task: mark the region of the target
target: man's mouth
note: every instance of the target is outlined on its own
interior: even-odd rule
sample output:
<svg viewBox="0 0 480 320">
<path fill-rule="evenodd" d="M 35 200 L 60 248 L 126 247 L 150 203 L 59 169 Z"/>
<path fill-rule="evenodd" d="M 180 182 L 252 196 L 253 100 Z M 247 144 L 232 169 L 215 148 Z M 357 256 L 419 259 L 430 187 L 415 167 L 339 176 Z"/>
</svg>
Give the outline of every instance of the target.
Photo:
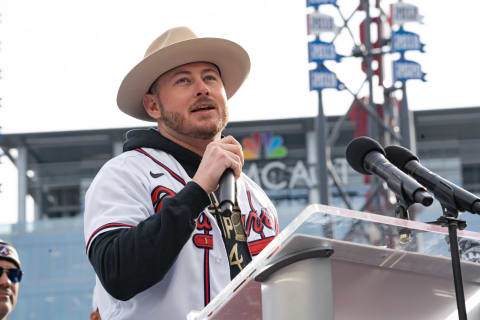
<svg viewBox="0 0 480 320">
<path fill-rule="evenodd" d="M 214 110 L 215 108 L 214 106 L 209 104 L 204 104 L 206 105 L 199 105 L 194 107 L 191 111 L 192 113 L 205 111 Z"/>
<path fill-rule="evenodd" d="M 11 301 L 10 300 L 11 295 L 8 293 L 4 292 L 0 292 L 0 302 L 5 301 L 3 302 L 7 301 Z"/>
</svg>

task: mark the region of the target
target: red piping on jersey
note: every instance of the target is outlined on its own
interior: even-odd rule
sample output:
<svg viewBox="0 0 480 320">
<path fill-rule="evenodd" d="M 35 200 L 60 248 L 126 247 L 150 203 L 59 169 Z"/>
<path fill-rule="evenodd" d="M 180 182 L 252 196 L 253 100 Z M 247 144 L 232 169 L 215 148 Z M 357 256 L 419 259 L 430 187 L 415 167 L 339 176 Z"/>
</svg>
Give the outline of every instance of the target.
<svg viewBox="0 0 480 320">
<path fill-rule="evenodd" d="M 251 211 L 255 211 L 253 207 L 251 196 L 250 191 L 247 191 L 247 196 L 249 204 Z"/>
<path fill-rule="evenodd" d="M 135 150 L 147 156 L 148 157 L 157 164 L 159 165 L 167 171 L 171 176 L 184 185 L 186 185 L 186 182 L 178 175 L 172 170 L 170 169 L 164 164 L 156 159 L 148 153 L 142 149 L 140 148 L 136 148 Z"/>
<path fill-rule="evenodd" d="M 275 237 L 276 236 L 272 236 L 267 238 L 266 238 L 250 242 L 248 244 L 249 249 L 252 256 L 258 255 Z"/>
<path fill-rule="evenodd" d="M 210 301 L 210 292 L 209 265 L 209 254 L 210 250 L 206 248 L 205 247 L 204 254 L 204 305 L 206 306 Z"/>
<path fill-rule="evenodd" d="M 117 227 L 135 227 L 135 225 L 132 225 L 120 223 L 108 223 L 110 224 L 106 224 L 96 229 L 89 238 L 87 242 L 86 249 L 87 252 L 89 247 L 89 246 L 92 239 L 99 231 L 110 228 Z"/>
<path fill-rule="evenodd" d="M 211 300 L 210 285 L 210 274 L 209 259 L 210 249 L 213 249 L 213 235 L 209 234 L 212 227 L 207 216 L 202 212 L 198 218 L 196 222 L 196 229 L 205 231 L 202 233 L 198 233 L 193 235 L 192 240 L 196 247 L 204 250 L 204 263 L 203 267 L 204 281 L 204 303 L 205 307 Z"/>
</svg>

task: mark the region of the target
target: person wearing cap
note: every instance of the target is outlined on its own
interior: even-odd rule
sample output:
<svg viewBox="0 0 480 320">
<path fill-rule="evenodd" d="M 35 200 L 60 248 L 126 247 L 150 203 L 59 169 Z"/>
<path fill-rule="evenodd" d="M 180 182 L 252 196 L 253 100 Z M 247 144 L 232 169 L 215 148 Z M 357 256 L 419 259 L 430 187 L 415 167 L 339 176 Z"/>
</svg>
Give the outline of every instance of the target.
<svg viewBox="0 0 480 320">
<path fill-rule="evenodd" d="M 239 45 L 226 39 L 198 37 L 186 26 L 168 30 L 157 38 L 148 48 L 143 59 L 125 76 L 118 91 L 117 103 L 121 111 L 138 119 L 156 122 L 155 128 L 131 130 L 127 132 L 122 154 L 108 161 L 100 170 L 87 191 L 85 203 L 84 230 L 87 255 L 97 275 L 98 290 L 97 301 L 102 319 L 185 319 L 190 311 L 203 309 L 278 233 L 278 223 L 276 209 L 263 190 L 242 172 L 244 161 L 242 146 L 231 136 L 221 136 L 228 121 L 227 100 L 233 96 L 245 80 L 250 70 L 250 60 L 246 51 Z M 231 169 L 235 178 L 233 208 L 227 211 L 219 204 L 219 181 L 226 169 Z"/>
<path fill-rule="evenodd" d="M 99 310 L 97 307 L 95 310 L 90 313 L 90 320 L 101 320 L 101 316 L 100 315 Z"/>
<path fill-rule="evenodd" d="M 96 284 L 93 291 L 92 298 L 92 311 L 90 314 L 90 320 L 101 320 L 101 318 L 99 310 L 97 301 L 98 297 L 98 284 Z"/>
<path fill-rule="evenodd" d="M 18 292 L 19 284 L 22 278 L 23 274 L 18 253 L 12 245 L 0 239 L 0 316 L 0 320 L 7 319 L 8 315 L 12 312 L 16 305 L 18 297 Z"/>
</svg>

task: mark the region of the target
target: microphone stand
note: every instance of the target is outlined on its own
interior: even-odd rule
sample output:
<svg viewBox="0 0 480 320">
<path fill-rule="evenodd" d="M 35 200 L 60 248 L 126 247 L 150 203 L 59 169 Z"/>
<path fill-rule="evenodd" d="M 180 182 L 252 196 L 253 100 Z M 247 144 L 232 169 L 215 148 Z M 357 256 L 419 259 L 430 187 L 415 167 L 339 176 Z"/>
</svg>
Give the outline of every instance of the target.
<svg viewBox="0 0 480 320">
<path fill-rule="evenodd" d="M 446 190 L 442 197 L 438 197 L 442 207 L 443 215 L 433 222 L 428 223 L 440 225 L 443 227 L 448 227 L 450 247 L 452 265 L 454 282 L 459 320 L 467 320 L 467 316 L 466 309 L 464 291 L 461 270 L 457 233 L 457 229 L 463 230 L 467 226 L 466 221 L 458 219 L 458 211 L 455 207 L 454 194 L 450 193 Z M 397 201 L 395 208 L 395 212 L 396 216 L 402 219 L 410 220 L 408 209 L 414 202 L 408 200 L 405 196 L 395 193 Z M 410 242 L 411 233 L 409 228 L 402 228 L 400 231 L 400 242 L 404 244 Z M 447 193 L 450 197 L 444 197 Z"/>
<path fill-rule="evenodd" d="M 467 226 L 466 221 L 457 219 L 459 210 L 455 200 L 456 198 L 455 191 L 456 190 L 449 185 L 441 183 L 435 186 L 432 191 L 442 207 L 443 215 L 435 221 L 428 223 L 439 225 L 443 227 L 448 227 L 450 249 L 456 298 L 459 320 L 467 320 L 467 316 L 464 291 L 461 270 L 459 250 L 457 233 L 457 229 L 463 230 Z"/>
<path fill-rule="evenodd" d="M 413 203 L 413 201 L 410 201 L 403 195 L 395 193 L 397 201 L 395 205 L 395 216 L 401 219 L 410 220 L 410 216 L 408 210 L 408 209 Z M 399 232 L 399 239 L 400 243 L 405 244 L 409 243 L 411 239 L 411 233 L 410 229 L 406 228 L 402 228 Z"/>
<path fill-rule="evenodd" d="M 457 229 L 463 230 L 467 226 L 466 221 L 458 219 L 458 210 L 453 207 L 455 207 L 440 201 L 442 206 L 443 215 L 433 222 L 428 223 L 440 225 L 443 227 L 448 227 L 450 248 L 453 273 L 454 282 L 459 320 L 467 320 L 467 316 L 463 284 L 461 270 L 458 242 L 457 233 Z M 454 204 L 453 196 L 451 200 Z"/>
</svg>

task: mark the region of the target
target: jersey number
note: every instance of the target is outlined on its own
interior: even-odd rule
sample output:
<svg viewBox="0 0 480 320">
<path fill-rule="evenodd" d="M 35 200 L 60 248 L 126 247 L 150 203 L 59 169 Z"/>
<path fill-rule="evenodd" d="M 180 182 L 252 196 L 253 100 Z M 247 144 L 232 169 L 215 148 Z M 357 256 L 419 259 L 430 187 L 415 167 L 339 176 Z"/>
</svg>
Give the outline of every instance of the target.
<svg viewBox="0 0 480 320">
<path fill-rule="evenodd" d="M 231 266 L 237 265 L 240 270 L 242 270 L 243 257 L 238 255 L 238 245 L 239 244 L 235 243 L 230 252 L 229 257 L 229 261 Z"/>
</svg>

